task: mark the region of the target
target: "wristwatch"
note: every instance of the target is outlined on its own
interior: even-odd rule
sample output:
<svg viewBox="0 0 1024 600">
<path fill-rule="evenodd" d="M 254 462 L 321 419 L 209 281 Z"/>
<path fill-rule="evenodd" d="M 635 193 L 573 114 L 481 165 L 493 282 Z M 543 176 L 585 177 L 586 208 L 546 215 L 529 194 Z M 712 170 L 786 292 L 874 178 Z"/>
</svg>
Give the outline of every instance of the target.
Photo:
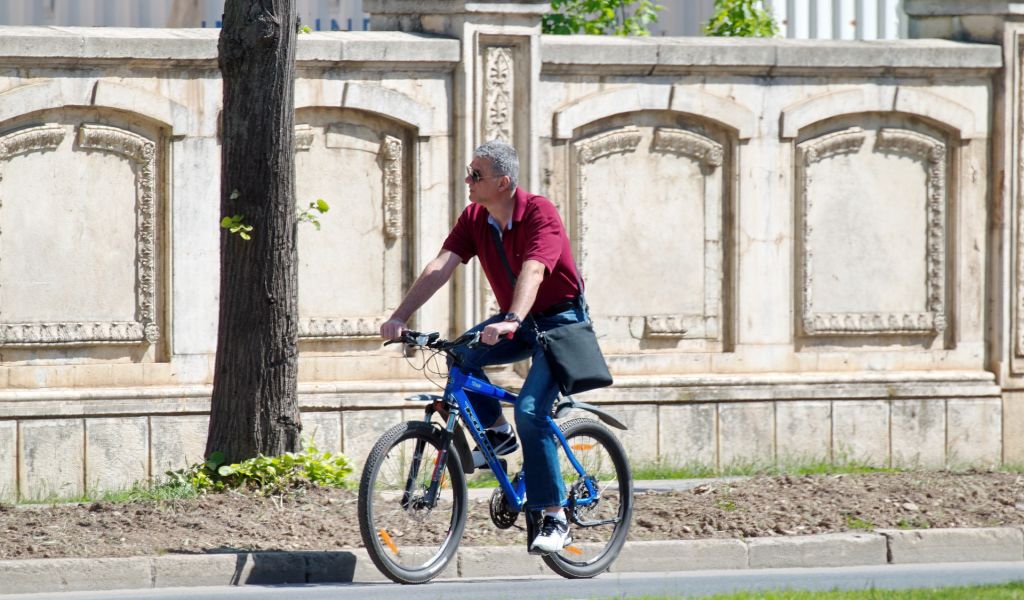
<svg viewBox="0 0 1024 600">
<path fill-rule="evenodd" d="M 505 313 L 503 321 L 508 322 L 516 322 L 520 326 L 522 325 L 522 321 L 518 315 L 514 312 Z"/>
</svg>

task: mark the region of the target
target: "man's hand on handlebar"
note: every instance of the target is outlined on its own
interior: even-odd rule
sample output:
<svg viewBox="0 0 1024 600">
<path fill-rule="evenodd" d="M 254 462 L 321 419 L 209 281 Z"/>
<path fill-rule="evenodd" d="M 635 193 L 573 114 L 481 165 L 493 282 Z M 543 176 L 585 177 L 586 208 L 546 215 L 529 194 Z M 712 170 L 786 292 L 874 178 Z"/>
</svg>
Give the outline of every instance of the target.
<svg viewBox="0 0 1024 600">
<path fill-rule="evenodd" d="M 382 324 L 380 328 L 380 334 L 382 338 L 387 341 L 397 340 L 397 339 L 401 338 L 403 331 L 406 329 L 406 325 L 405 321 L 396 318 L 392 318 Z"/>
<path fill-rule="evenodd" d="M 514 321 L 500 321 L 486 326 L 481 333 L 480 342 L 489 345 L 493 345 L 504 338 L 511 339 L 520 325 Z"/>
</svg>

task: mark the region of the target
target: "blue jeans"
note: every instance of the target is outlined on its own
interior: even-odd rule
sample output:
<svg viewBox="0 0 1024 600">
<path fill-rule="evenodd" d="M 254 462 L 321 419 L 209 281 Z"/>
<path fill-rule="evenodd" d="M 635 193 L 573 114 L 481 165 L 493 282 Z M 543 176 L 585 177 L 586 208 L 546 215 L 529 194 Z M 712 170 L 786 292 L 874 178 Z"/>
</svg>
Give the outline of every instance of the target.
<svg viewBox="0 0 1024 600">
<path fill-rule="evenodd" d="M 515 421 L 522 448 L 527 499 L 526 508 L 534 510 L 565 504 L 565 492 L 559 464 L 557 439 L 551 434 L 547 421 L 558 393 L 558 388 L 538 341 L 534 325 L 541 331 L 586 320 L 586 313 L 579 306 L 548 317 L 527 317 L 512 339 L 503 339 L 493 346 L 479 345 L 474 348 L 461 348 L 457 351 L 464 371 L 487 381 L 482 368 L 486 366 L 512 363 L 526 358 L 532 358 L 531 366 L 515 405 Z M 466 394 L 484 427 L 492 426 L 501 414 L 500 402 L 467 390 Z M 502 315 L 496 315 L 471 328 L 471 332 L 481 331 L 485 326 L 502 320 Z"/>
</svg>

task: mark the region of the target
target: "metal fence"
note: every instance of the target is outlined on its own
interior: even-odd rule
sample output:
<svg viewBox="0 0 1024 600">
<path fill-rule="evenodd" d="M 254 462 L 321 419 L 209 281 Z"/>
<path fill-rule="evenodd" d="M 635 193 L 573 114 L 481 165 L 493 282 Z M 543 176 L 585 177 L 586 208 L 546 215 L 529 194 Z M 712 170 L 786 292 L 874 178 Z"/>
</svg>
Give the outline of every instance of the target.
<svg viewBox="0 0 1024 600">
<path fill-rule="evenodd" d="M 224 0 L 0 0 L 0 24 L 25 25 L 154 27 L 219 27 Z M 764 6 L 773 10 L 785 37 L 805 39 L 892 39 L 905 36 L 905 20 L 899 0 L 764 0 Z M 368 18 L 362 11 L 362 0 L 296 0 L 302 23 L 316 30 L 360 30 L 368 28 Z M 701 29 L 713 13 L 714 0 L 659 0 L 664 8 L 652 30 L 655 35 L 701 35 Z"/>
</svg>

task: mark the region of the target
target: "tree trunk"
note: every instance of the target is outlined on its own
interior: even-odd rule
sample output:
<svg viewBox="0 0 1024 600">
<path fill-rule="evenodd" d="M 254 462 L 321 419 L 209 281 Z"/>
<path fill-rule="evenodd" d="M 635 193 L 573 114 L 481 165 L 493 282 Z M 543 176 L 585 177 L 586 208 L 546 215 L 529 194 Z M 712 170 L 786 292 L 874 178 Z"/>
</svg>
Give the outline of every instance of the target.
<svg viewBox="0 0 1024 600">
<path fill-rule="evenodd" d="M 223 80 L 221 204 L 221 216 L 242 215 L 244 224 L 253 227 L 249 241 L 222 228 L 218 343 L 206 454 L 221 451 L 229 463 L 259 455 L 275 455 L 299 449 L 301 428 L 297 401 L 298 333 L 296 217 L 294 195 L 294 70 L 296 15 L 292 0 L 227 0 L 219 43 L 219 64 Z"/>
</svg>

